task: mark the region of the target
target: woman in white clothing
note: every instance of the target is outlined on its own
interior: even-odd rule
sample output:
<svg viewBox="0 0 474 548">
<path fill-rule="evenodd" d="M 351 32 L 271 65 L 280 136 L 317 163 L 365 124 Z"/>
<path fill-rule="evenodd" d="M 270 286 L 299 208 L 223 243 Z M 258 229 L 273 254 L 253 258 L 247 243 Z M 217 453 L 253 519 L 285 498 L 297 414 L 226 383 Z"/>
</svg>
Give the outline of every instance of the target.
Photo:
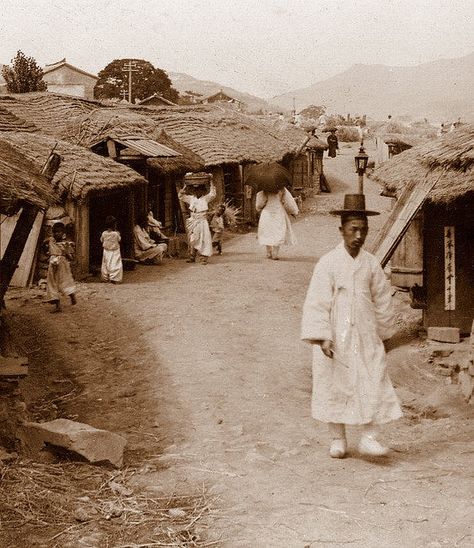
<svg viewBox="0 0 474 548">
<path fill-rule="evenodd" d="M 186 185 L 180 190 L 178 196 L 180 200 L 188 204 L 190 215 L 186 222 L 186 227 L 189 241 L 190 255 L 188 262 L 195 262 L 197 254 L 200 256 L 200 263 L 207 264 L 208 257 L 212 256 L 212 238 L 207 217 L 209 208 L 209 204 L 216 196 L 216 190 L 214 185 L 211 180 L 210 191 L 206 194 L 206 189 L 205 185 L 194 186 L 192 195 L 186 192 Z"/>
<path fill-rule="evenodd" d="M 293 246 L 296 242 L 291 225 L 289 215 L 296 216 L 299 212 L 298 207 L 291 193 L 285 188 L 275 193 L 261 191 L 257 193 L 256 200 L 256 208 L 260 215 L 258 227 L 258 238 L 259 244 L 266 246 L 267 258 L 275 260 L 279 259 L 279 247 L 284 244 Z"/>
</svg>

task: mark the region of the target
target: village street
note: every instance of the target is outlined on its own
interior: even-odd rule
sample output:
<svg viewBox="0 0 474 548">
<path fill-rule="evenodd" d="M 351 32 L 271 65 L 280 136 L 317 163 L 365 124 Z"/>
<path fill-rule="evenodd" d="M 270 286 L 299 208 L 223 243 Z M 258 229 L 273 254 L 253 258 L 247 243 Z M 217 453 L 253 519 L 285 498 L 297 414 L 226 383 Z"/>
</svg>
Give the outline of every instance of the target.
<svg viewBox="0 0 474 548">
<path fill-rule="evenodd" d="M 283 250 L 279 261 L 267 261 L 254 233 L 235 236 L 225 242 L 223 256 L 213 257 L 207 266 L 169 260 L 163 266 L 143 266 L 127 274 L 121 286 L 93 283 L 81 284 L 77 306 L 53 316 L 39 299 L 11 292 L 8 303 L 17 324 L 28 323 L 36 329 L 34 337 L 26 334 L 32 371 L 38 371 L 26 382 L 33 408 L 43 394 L 37 383 L 43 373 L 54 384 L 69 387 L 57 402 L 61 415 L 123 434 L 130 442 L 125 464 L 137 467 L 133 487 L 145 491 L 192 493 L 205 489 L 216 496 L 209 519 L 208 541 L 214 546 L 301 548 L 305 546 L 404 547 L 472 546 L 472 459 L 474 448 L 468 411 L 457 390 L 429 369 L 427 348 L 417 341 L 390 353 L 391 374 L 407 413 L 402 420 L 383 429 L 383 438 L 394 450 L 391 456 L 378 462 L 363 459 L 356 453 L 357 432 L 350 432 L 351 454 L 344 460 L 329 459 L 326 429 L 310 417 L 311 351 L 299 339 L 301 308 L 315 261 L 338 242 L 338 220 L 323 212 L 341 202 L 343 193 L 355 189 L 356 179 L 353 168 L 354 147 L 342 148 L 340 157 L 324 163 L 334 194 L 314 198 L 306 206 L 307 211 L 294 225 L 299 245 Z M 380 197 L 374 183 L 367 183 L 367 205 L 388 211 L 388 200 Z M 38 417 L 48 418 L 49 410 L 36 409 Z M 371 224 L 374 232 L 383 220 L 382 216 Z M 409 335 L 413 325 L 401 324 Z"/>
</svg>

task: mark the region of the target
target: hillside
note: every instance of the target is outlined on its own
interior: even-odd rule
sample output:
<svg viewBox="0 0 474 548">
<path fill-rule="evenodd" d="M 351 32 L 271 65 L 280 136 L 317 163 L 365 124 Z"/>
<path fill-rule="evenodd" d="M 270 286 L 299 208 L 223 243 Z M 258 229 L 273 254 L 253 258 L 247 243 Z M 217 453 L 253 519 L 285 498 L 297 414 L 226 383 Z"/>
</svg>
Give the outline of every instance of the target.
<svg viewBox="0 0 474 548">
<path fill-rule="evenodd" d="M 172 81 L 173 87 L 181 93 L 189 91 L 202 94 L 204 97 L 222 91 L 244 103 L 250 111 L 256 111 L 262 109 L 266 111 L 272 109 L 268 102 L 261 98 L 244 92 L 240 92 L 230 87 L 224 86 L 218 83 L 211 81 L 201 80 L 184 73 L 168 72 L 168 75 Z"/>
<path fill-rule="evenodd" d="M 460 115 L 464 121 L 474 121 L 474 105 L 472 99 L 472 90 L 474 86 L 474 53 L 464 57 L 455 59 L 445 59 L 411 67 L 393 67 L 381 65 L 355 65 L 346 71 L 335 76 L 302 89 L 298 89 L 272 99 L 271 103 L 285 109 L 293 109 L 293 97 L 298 111 L 311 104 L 326 105 L 330 112 L 358 114 L 365 114 L 377 119 L 385 119 L 388 114 L 424 117 L 434 120 L 446 120 L 457 119 Z"/>
</svg>

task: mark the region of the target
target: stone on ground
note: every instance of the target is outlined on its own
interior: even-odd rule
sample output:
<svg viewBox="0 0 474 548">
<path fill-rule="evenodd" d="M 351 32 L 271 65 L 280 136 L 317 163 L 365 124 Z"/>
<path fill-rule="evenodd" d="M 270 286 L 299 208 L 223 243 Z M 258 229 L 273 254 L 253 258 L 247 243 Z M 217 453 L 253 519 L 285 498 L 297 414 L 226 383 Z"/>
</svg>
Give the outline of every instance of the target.
<svg viewBox="0 0 474 548">
<path fill-rule="evenodd" d="M 427 332 L 427 338 L 433 340 L 442 342 L 455 343 L 459 343 L 460 339 L 460 332 L 459 328 L 447 327 L 436 327 L 428 327 Z"/>
<path fill-rule="evenodd" d="M 41 423 L 26 422 L 20 429 L 18 435 L 26 452 L 33 454 L 38 453 L 48 444 L 66 449 L 80 455 L 92 463 L 108 462 L 117 467 L 121 466 L 123 462 L 123 453 L 126 443 L 126 439 L 117 434 L 105 430 L 97 429 L 89 425 L 65 419 L 57 419 L 49 422 Z"/>
</svg>

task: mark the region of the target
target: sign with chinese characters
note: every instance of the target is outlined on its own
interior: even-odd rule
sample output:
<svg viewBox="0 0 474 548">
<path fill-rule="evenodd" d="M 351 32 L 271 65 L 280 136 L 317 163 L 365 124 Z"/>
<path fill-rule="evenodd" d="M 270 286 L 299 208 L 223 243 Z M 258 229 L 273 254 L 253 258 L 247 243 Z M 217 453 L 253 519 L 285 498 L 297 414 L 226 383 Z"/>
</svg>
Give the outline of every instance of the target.
<svg viewBox="0 0 474 548">
<path fill-rule="evenodd" d="M 455 290 L 455 284 L 456 280 L 455 273 L 455 226 L 444 226 L 444 262 L 445 284 L 445 310 L 455 310 L 456 299 Z"/>
</svg>

